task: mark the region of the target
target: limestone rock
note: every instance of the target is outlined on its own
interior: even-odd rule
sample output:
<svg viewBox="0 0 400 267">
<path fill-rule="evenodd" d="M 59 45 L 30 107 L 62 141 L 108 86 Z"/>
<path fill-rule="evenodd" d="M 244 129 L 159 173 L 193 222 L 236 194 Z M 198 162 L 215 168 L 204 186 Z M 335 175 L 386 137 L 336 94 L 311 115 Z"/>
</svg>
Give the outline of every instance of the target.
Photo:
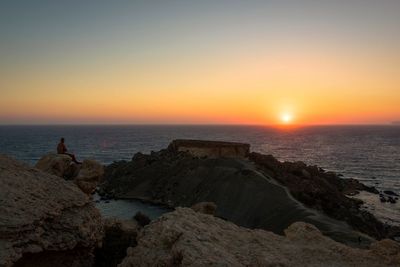
<svg viewBox="0 0 400 267">
<path fill-rule="evenodd" d="M 190 207 L 200 202 L 214 202 L 218 208 L 215 212 L 216 216 L 232 221 L 238 225 L 250 228 L 260 228 L 280 234 L 294 222 L 301 221 L 313 224 L 326 234 L 337 240 L 358 246 L 359 233 L 354 233 L 354 228 L 381 238 L 388 235 L 382 223 L 367 214 L 360 216 L 358 208 L 359 204 L 345 196 L 334 183 L 340 183 L 340 179 L 330 179 L 331 175 L 323 173 L 324 177 L 320 177 L 320 169 L 314 166 L 308 166 L 302 162 L 292 163 L 281 163 L 273 157 L 261 155 L 259 160 L 250 161 L 238 158 L 225 158 L 195 157 L 185 152 L 179 152 L 167 150 L 163 150 L 149 154 L 136 154 L 131 161 L 114 162 L 105 168 L 104 183 L 100 184 L 102 193 L 112 197 L 140 199 L 173 207 Z M 354 222 L 351 227 L 328 217 L 323 214 L 327 214 L 339 220 L 346 220 Z M 299 201 L 313 208 L 306 207 Z M 253 152 L 249 159 L 253 159 Z M 367 245 L 368 241 L 361 245 Z"/>
<path fill-rule="evenodd" d="M 166 214 L 146 227 L 139 233 L 137 246 L 128 249 L 127 256 L 119 266 L 123 267 L 144 266 L 274 266 L 394 266 L 400 266 L 400 248 L 393 242 L 385 241 L 377 242 L 371 250 L 352 248 L 323 236 L 314 226 L 304 223 L 295 223 L 285 231 L 286 236 L 281 236 L 262 230 L 252 230 L 240 227 L 232 223 L 210 216 L 195 212 L 187 208 L 178 208 L 176 211 Z"/>
<path fill-rule="evenodd" d="M 71 164 L 72 160 L 70 156 L 61 154 L 49 153 L 41 158 L 37 163 L 35 166 L 36 168 L 48 173 L 51 174 L 61 177 L 65 177 L 64 176 L 68 169 Z"/>
<path fill-rule="evenodd" d="M 215 203 L 211 202 L 201 202 L 192 206 L 191 209 L 195 211 L 195 212 L 199 212 L 204 214 L 215 215 L 215 214 L 217 207 Z"/>
<path fill-rule="evenodd" d="M 88 266 L 92 259 L 92 250 L 101 242 L 102 232 L 101 215 L 86 195 L 82 193 L 77 186 L 70 182 L 58 177 L 28 166 L 6 156 L 0 156 L 0 243 L 0 266 L 10 266 L 17 261 L 20 266 Z M 63 166 L 64 159 L 62 155 L 58 166 Z M 43 167 L 44 160 L 38 165 Z"/>
<path fill-rule="evenodd" d="M 84 160 L 82 164 L 81 168 L 78 174 L 74 179 L 74 181 L 78 186 L 84 193 L 89 194 L 93 192 L 96 188 L 97 185 L 99 181 L 102 177 L 104 173 L 104 166 L 99 163 L 93 160 Z"/>
<path fill-rule="evenodd" d="M 45 172 L 59 176 L 68 180 L 73 180 L 83 192 L 87 194 L 91 194 L 95 189 L 99 181 L 103 177 L 104 171 L 104 167 L 99 163 L 93 160 L 85 159 L 81 165 L 73 163 L 71 158 L 67 155 L 57 154 L 51 153 L 42 157 L 38 162 L 35 167 Z"/>
</svg>

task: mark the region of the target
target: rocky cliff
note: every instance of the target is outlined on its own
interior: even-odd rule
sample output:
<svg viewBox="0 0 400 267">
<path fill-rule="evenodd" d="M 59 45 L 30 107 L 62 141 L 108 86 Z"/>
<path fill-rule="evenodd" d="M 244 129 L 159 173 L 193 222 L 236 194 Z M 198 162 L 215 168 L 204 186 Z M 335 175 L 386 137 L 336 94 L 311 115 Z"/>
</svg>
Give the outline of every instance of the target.
<svg viewBox="0 0 400 267">
<path fill-rule="evenodd" d="M 6 156 L 0 156 L 0 254 L 0 266 L 26 266 L 91 266 L 93 259 L 93 250 L 102 240 L 102 226 L 100 214 L 89 199 L 76 185 L 57 176 L 46 173 L 18 162 Z"/>
<path fill-rule="evenodd" d="M 105 174 L 105 182 L 102 186 L 102 192 L 118 198 L 137 198 L 174 207 L 181 206 L 189 207 L 198 202 L 212 201 L 218 205 L 217 216 L 227 219 L 241 226 L 253 228 L 261 228 L 280 233 L 292 223 L 298 221 L 304 221 L 315 225 L 321 230 L 339 240 L 345 231 L 348 235 L 347 240 L 352 239 L 356 243 L 361 235 L 357 236 L 344 226 L 340 229 L 332 229 L 342 224 L 337 221 L 333 221 L 325 215 L 329 215 L 334 220 L 344 221 L 357 230 L 379 239 L 386 237 L 400 234 L 397 228 L 386 227 L 368 212 L 359 209 L 361 202 L 347 197 L 346 194 L 362 190 L 375 191 L 352 179 L 341 179 L 336 174 L 325 171 L 315 166 L 308 166 L 303 163 L 282 163 L 270 156 L 255 153 L 251 153 L 249 159 L 235 158 L 224 158 L 196 157 L 189 153 L 168 149 L 146 155 L 138 153 L 129 162 L 123 161 L 114 163 L 106 167 Z"/>
<path fill-rule="evenodd" d="M 127 256 L 119 266 L 123 267 L 146 266 L 342 266 L 358 266 L 369 267 L 400 266 L 400 245 L 390 240 L 383 240 L 373 244 L 369 250 L 351 248 L 336 242 L 324 236 L 312 225 L 300 222 L 291 225 L 285 231 L 285 237 L 262 230 L 252 230 L 239 227 L 232 223 L 207 215 L 198 213 L 186 208 L 179 208 L 174 212 L 166 214 L 146 227 L 139 234 L 137 246 L 128 249 Z"/>
</svg>

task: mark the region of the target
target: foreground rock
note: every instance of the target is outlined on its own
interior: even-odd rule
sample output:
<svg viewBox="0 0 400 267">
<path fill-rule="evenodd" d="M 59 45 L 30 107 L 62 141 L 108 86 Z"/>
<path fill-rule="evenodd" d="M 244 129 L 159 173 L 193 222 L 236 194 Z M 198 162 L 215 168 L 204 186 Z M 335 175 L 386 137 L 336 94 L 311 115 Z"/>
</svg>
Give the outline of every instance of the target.
<svg viewBox="0 0 400 267">
<path fill-rule="evenodd" d="M 114 218 L 110 218 L 104 220 L 104 231 L 105 233 L 102 244 L 102 247 L 96 249 L 95 256 L 95 267 L 113 267 L 118 265 L 126 256 L 126 252 L 128 247 L 133 247 L 137 245 L 136 239 L 141 227 L 136 221 L 132 220 L 119 220 Z"/>
<path fill-rule="evenodd" d="M 72 161 L 71 157 L 67 155 L 63 155 L 59 154 L 49 153 L 41 158 L 37 163 L 35 166 L 38 169 L 43 171 L 60 177 L 67 178 L 66 175 L 67 174 L 71 172 L 71 165 Z"/>
<path fill-rule="evenodd" d="M 128 249 L 127 256 L 119 266 L 123 267 L 144 266 L 244 266 L 376 266 L 400 266 L 400 245 L 390 240 L 383 240 L 373 244 L 369 250 L 351 248 L 336 242 L 322 235 L 314 226 L 300 222 L 292 225 L 285 231 L 285 236 L 281 236 L 262 230 L 251 230 L 239 227 L 232 223 L 207 215 L 195 212 L 186 208 L 178 208 L 175 212 L 166 214 L 146 227 L 139 235 L 137 247 Z"/>
<path fill-rule="evenodd" d="M 93 259 L 93 250 L 102 240 L 102 226 L 100 214 L 86 195 L 82 193 L 76 185 L 58 177 L 20 163 L 5 156 L 0 156 L 0 215 L 0 266 L 10 266 L 14 263 L 18 266 L 91 266 Z"/>
<path fill-rule="evenodd" d="M 215 215 L 216 213 L 217 207 L 215 203 L 211 202 L 201 202 L 192 206 L 191 209 L 195 211 L 196 212 L 198 212 L 211 215 Z"/>
<path fill-rule="evenodd" d="M 84 193 L 89 194 L 93 193 L 96 188 L 98 183 L 103 176 L 104 172 L 104 167 L 99 163 L 93 160 L 85 159 L 81 165 L 73 163 L 71 157 L 67 155 L 50 153 L 42 157 L 35 166 L 37 168 L 45 172 L 56 175 L 65 179 L 69 180 L 73 180 Z"/>
<path fill-rule="evenodd" d="M 98 183 L 103 176 L 104 172 L 104 168 L 103 165 L 102 165 L 97 162 L 93 160 L 84 160 L 82 164 L 81 168 L 77 176 L 73 178 L 75 182 L 82 191 L 87 194 L 90 194 L 95 191 L 96 188 Z"/>
</svg>

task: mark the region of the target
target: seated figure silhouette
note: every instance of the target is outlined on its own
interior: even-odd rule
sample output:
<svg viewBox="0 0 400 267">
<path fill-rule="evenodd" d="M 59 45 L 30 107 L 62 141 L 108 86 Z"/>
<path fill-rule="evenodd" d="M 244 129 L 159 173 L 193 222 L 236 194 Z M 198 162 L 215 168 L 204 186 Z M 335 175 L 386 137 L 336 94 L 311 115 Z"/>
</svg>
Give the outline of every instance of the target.
<svg viewBox="0 0 400 267">
<path fill-rule="evenodd" d="M 66 139 L 62 138 L 61 137 L 60 142 L 57 147 L 57 153 L 59 154 L 63 154 L 67 155 L 71 157 L 73 162 L 77 164 L 81 164 L 81 162 L 78 162 L 76 159 L 74 154 L 68 153 L 66 152 L 68 151 L 66 146 L 65 144 L 65 140 Z"/>
</svg>

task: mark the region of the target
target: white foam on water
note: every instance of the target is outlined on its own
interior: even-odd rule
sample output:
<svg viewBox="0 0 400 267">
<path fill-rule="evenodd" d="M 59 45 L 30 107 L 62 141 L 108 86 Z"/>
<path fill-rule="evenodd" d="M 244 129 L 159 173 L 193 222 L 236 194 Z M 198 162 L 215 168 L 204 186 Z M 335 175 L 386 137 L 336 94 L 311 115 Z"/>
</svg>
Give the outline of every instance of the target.
<svg viewBox="0 0 400 267">
<path fill-rule="evenodd" d="M 363 201 L 364 203 L 361 208 L 368 211 L 374 215 L 377 219 L 384 223 L 392 225 L 400 226 L 400 202 L 398 199 L 397 203 L 381 202 L 378 194 L 374 194 L 366 191 L 361 191 L 360 193 L 352 197 Z"/>
</svg>

